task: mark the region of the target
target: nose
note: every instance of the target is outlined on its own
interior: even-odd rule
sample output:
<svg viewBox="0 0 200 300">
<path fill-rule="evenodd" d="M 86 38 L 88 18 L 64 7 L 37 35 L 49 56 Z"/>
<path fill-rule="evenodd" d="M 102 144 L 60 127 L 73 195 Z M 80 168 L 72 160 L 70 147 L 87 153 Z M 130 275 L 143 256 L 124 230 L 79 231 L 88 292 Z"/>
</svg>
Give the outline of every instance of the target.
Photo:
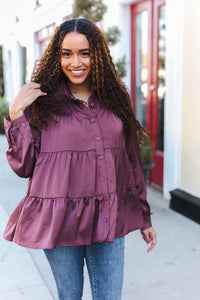
<svg viewBox="0 0 200 300">
<path fill-rule="evenodd" d="M 78 55 L 74 55 L 72 58 L 71 64 L 73 67 L 77 67 L 81 64 L 80 63 Z"/>
</svg>

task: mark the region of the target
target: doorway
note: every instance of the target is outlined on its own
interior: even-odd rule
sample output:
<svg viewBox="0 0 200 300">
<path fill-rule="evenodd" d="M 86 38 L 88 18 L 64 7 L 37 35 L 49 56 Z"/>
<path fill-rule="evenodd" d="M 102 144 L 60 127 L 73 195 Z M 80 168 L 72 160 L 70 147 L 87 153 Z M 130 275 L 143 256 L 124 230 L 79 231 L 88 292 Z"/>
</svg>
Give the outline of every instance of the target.
<svg viewBox="0 0 200 300">
<path fill-rule="evenodd" d="M 131 6 L 131 91 L 131 95 L 134 100 L 136 117 L 144 128 L 150 133 L 154 147 L 154 158 L 155 166 L 152 170 L 149 177 L 149 181 L 155 185 L 161 188 L 163 187 L 163 174 L 164 152 L 164 106 L 166 90 L 165 50 L 166 48 L 166 21 L 165 17 L 166 11 L 165 0 L 144 0 Z"/>
</svg>

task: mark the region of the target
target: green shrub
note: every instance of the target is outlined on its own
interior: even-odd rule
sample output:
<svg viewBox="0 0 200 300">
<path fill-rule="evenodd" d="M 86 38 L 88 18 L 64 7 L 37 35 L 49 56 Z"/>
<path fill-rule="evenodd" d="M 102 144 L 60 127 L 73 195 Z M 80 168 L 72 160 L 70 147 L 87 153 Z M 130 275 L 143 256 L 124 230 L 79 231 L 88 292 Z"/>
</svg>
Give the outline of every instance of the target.
<svg viewBox="0 0 200 300">
<path fill-rule="evenodd" d="M 9 109 L 8 105 L 4 99 L 2 98 L 0 98 L 0 133 L 4 133 L 4 116 L 8 115 L 9 113 Z"/>
<path fill-rule="evenodd" d="M 140 150 L 142 161 L 143 166 L 146 165 L 148 165 L 153 162 L 153 148 L 151 139 L 146 135 L 147 136 L 143 136 L 140 143 Z"/>
</svg>

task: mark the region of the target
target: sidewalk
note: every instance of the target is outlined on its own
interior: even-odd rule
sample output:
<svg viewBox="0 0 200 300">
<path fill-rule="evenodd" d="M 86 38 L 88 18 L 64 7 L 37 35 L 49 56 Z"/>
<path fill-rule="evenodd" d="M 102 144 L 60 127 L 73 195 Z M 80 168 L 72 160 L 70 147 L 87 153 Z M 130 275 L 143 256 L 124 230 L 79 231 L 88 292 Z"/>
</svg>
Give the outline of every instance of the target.
<svg viewBox="0 0 200 300">
<path fill-rule="evenodd" d="M 148 197 L 152 212 L 152 221 L 158 235 L 158 242 L 156 248 L 149 253 L 146 253 L 147 248 L 138 231 L 126 235 L 125 262 L 125 274 L 122 300 L 195 300 L 199 299 L 200 289 L 200 225 L 173 211 L 168 208 L 168 203 L 162 199 L 162 194 L 148 187 Z M 57 300 L 55 284 L 48 264 L 42 250 L 32 250 L 24 248 L 3 240 L 2 235 L 9 215 L 13 210 L 24 195 L 26 188 L 26 180 L 17 177 L 8 166 L 5 157 L 5 151 L 7 147 L 7 143 L 4 136 L 0 135 L 0 164 L 1 168 L 0 177 L 0 188 L 1 192 L 0 197 L 0 300 Z M 91 297 L 87 272 L 85 272 L 85 276 L 84 295 L 83 300 L 91 300 Z"/>
</svg>

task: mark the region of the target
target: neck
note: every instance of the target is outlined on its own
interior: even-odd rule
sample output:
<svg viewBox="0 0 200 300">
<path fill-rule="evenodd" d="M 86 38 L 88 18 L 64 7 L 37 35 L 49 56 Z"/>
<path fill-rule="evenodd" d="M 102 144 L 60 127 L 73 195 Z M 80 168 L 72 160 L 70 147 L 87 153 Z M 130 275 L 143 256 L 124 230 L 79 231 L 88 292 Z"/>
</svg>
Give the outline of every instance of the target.
<svg viewBox="0 0 200 300">
<path fill-rule="evenodd" d="M 86 83 L 82 84 L 74 84 L 68 81 L 68 85 L 72 94 L 77 98 L 82 99 L 82 100 L 87 101 L 90 95 L 92 94 L 93 90 L 91 87 L 92 86 L 88 83 L 87 85 Z"/>
<path fill-rule="evenodd" d="M 76 93 L 80 94 L 81 93 L 86 93 L 91 92 L 90 88 L 88 86 L 75 84 L 75 85 L 70 82 L 68 82 L 68 85 L 71 91 L 71 92 L 76 94 Z"/>
</svg>

